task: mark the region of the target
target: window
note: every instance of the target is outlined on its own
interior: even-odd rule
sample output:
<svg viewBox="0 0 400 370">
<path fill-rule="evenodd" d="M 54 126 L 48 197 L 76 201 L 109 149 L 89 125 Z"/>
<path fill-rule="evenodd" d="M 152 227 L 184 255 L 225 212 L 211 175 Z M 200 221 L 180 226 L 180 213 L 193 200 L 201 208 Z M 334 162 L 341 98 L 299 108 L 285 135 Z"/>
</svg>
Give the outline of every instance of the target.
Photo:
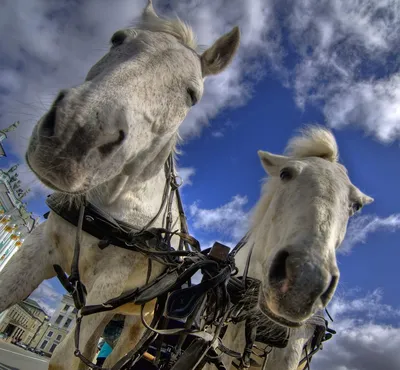
<svg viewBox="0 0 400 370">
<path fill-rule="evenodd" d="M 53 333 L 53 331 L 49 331 L 47 335 L 47 337 L 50 337 L 48 338 L 52 337 Z"/>
<path fill-rule="evenodd" d="M 53 353 L 53 352 L 57 346 L 56 344 L 53 344 L 50 349 L 49 352 L 52 353 Z"/>
<path fill-rule="evenodd" d="M 59 315 L 56 320 L 55 323 L 56 324 L 60 324 L 60 323 L 64 317 L 65 316 Z"/>
<path fill-rule="evenodd" d="M 56 338 L 57 341 L 61 341 L 62 337 L 62 335 L 58 335 Z"/>
<path fill-rule="evenodd" d="M 66 304 L 63 309 L 63 311 L 69 311 L 67 310 L 71 307 L 67 304 Z"/>
<path fill-rule="evenodd" d="M 75 307 L 72 312 L 74 314 L 76 314 L 78 311 Z"/>
<path fill-rule="evenodd" d="M 41 343 L 43 344 L 39 347 L 42 349 L 44 349 L 48 343 L 48 342 L 49 341 L 45 340 Z"/>
<path fill-rule="evenodd" d="M 72 320 L 73 319 L 68 318 L 65 323 L 64 326 L 64 328 L 68 328 Z"/>
</svg>

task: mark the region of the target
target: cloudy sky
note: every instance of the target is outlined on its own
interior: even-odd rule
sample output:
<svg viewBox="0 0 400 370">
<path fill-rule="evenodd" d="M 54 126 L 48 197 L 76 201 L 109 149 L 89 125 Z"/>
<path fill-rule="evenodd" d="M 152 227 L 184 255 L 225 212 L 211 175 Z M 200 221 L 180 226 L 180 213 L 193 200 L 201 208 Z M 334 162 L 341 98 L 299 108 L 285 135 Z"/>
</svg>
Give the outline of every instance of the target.
<svg viewBox="0 0 400 370">
<path fill-rule="evenodd" d="M 353 182 L 365 192 L 375 198 L 375 202 L 352 221 L 340 256 L 341 282 L 334 300 L 330 306 L 338 333 L 315 358 L 314 370 L 399 369 L 400 365 L 400 305 L 398 263 L 399 258 L 400 198 L 396 195 L 400 186 L 399 166 L 400 108 L 400 2 L 392 0 L 275 0 L 154 0 L 156 10 L 166 15 L 178 15 L 193 26 L 200 44 L 209 45 L 219 36 L 237 24 L 241 27 L 242 39 L 239 54 L 230 68 L 221 75 L 207 79 L 203 99 L 190 113 L 180 129 L 185 141 L 179 161 L 182 176 L 186 179 L 183 196 L 192 232 L 207 246 L 217 239 L 232 246 L 246 230 L 249 212 L 258 199 L 263 172 L 256 153 L 259 148 L 280 153 L 295 130 L 305 123 L 320 123 L 332 128 L 338 140 L 342 161 L 348 169 Z M 0 129 L 17 120 L 21 121 L 20 128 L 10 135 L 5 145 L 8 157 L 0 162 L 1 168 L 21 162 L 33 124 L 49 106 L 59 89 L 81 83 L 88 70 L 106 51 L 112 32 L 128 25 L 138 16 L 146 1 L 114 0 L 57 1 L 53 0 L 2 0 L 0 23 Z M 25 185 L 33 188 L 28 200 L 31 211 L 41 215 L 47 211 L 43 198 L 50 192 L 40 185 L 22 163 L 20 173 Z M 56 281 L 52 280 L 41 285 L 33 296 L 51 313 L 58 301 L 62 290 Z"/>
</svg>

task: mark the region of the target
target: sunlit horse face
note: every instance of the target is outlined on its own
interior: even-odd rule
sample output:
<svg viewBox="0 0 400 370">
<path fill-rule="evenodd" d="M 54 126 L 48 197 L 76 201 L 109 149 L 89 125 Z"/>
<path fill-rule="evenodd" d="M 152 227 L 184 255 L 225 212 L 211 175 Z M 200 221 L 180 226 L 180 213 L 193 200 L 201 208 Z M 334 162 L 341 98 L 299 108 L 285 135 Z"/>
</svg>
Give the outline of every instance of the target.
<svg viewBox="0 0 400 370">
<path fill-rule="evenodd" d="M 200 55 L 195 50 L 194 36 L 189 27 L 177 20 L 167 20 L 158 18 L 150 1 L 137 28 L 117 31 L 111 39 L 112 46 L 107 54 L 91 68 L 84 83 L 76 87 L 61 91 L 48 112 L 42 117 L 33 130 L 26 158 L 30 167 L 44 184 L 58 191 L 69 193 L 84 193 L 121 173 L 131 175 L 136 181 L 151 172 L 150 168 L 156 157 L 167 157 L 176 141 L 178 128 L 190 109 L 202 97 L 204 77 L 221 72 L 231 61 L 237 50 L 240 36 L 237 27 L 216 41 L 213 46 Z"/>
<path fill-rule="evenodd" d="M 331 299 L 338 284 L 339 274 L 336 258 L 336 252 L 344 238 L 349 218 L 363 206 L 373 201 L 352 184 L 344 167 L 336 161 L 337 149 L 335 140 L 329 132 L 321 129 L 309 130 L 309 138 L 298 141 L 301 145 L 296 149 L 296 141 L 293 141 L 293 157 L 279 156 L 260 151 L 259 155 L 264 168 L 270 176 L 264 196 L 255 215 L 258 224 L 253 258 L 260 261 L 258 272 L 262 285 L 259 301 L 259 307 L 266 315 L 275 321 L 286 326 L 298 326 L 318 309 L 325 307 Z M 309 144 L 310 155 L 305 153 L 304 148 Z M 323 148 L 327 141 L 331 148 Z M 296 159 L 296 151 L 303 152 Z M 321 153 L 318 152 L 318 146 L 322 147 Z"/>
</svg>

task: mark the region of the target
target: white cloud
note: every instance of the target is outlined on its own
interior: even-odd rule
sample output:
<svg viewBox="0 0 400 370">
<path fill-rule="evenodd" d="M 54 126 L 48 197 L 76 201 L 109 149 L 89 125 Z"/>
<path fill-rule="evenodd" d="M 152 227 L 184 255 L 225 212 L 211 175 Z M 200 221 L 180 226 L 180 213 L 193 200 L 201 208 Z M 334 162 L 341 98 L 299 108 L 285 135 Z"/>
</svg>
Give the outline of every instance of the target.
<svg viewBox="0 0 400 370">
<path fill-rule="evenodd" d="M 400 318 L 400 308 L 395 308 L 389 305 L 383 303 L 383 289 L 376 289 L 363 297 L 356 297 L 351 299 L 347 296 L 352 296 L 355 294 L 350 292 L 339 294 L 333 300 L 329 307 L 330 313 L 336 318 L 340 320 L 347 319 L 352 315 L 359 318 L 361 312 L 365 320 L 366 319 L 377 320 L 377 319 Z"/>
<path fill-rule="evenodd" d="M 361 215 L 356 217 L 350 221 L 345 240 L 339 250 L 339 252 L 344 253 L 348 253 L 356 245 L 361 243 L 365 243 L 367 238 L 369 234 L 380 231 L 387 231 L 394 232 L 400 229 L 400 214 L 393 214 L 385 218 L 382 218 L 378 216 L 368 215 Z"/>
<path fill-rule="evenodd" d="M 398 50 L 400 39 L 400 14 L 397 1 L 387 0 L 366 0 L 362 1 L 330 0 L 325 1 L 313 0 L 301 0 L 294 2 L 283 11 L 281 26 L 287 29 L 291 47 L 296 51 L 299 62 L 291 73 L 292 85 L 295 91 L 295 99 L 298 106 L 303 109 L 308 102 L 322 106 L 328 125 L 339 128 L 349 124 L 359 125 L 368 133 L 374 135 L 383 142 L 389 142 L 400 138 L 400 115 L 399 106 L 400 102 Z"/>
<path fill-rule="evenodd" d="M 398 324 L 400 316 L 400 308 L 396 308 L 386 304 L 382 303 L 383 298 L 382 291 L 377 290 L 363 297 L 348 297 L 334 298 L 329 309 L 335 321 L 329 325 L 338 332 L 324 345 L 324 349 L 316 354 L 313 360 L 313 367 L 317 370 L 373 370 L 377 369 L 394 370 L 400 368 L 400 328 Z M 395 325 L 389 325 L 389 321 L 398 323 Z"/>
<path fill-rule="evenodd" d="M 221 131 L 212 131 L 211 134 L 214 138 L 222 138 L 224 135 L 225 134 Z"/>
<path fill-rule="evenodd" d="M 61 302 L 62 294 L 57 291 L 54 286 L 54 279 L 52 280 L 46 280 L 42 282 L 39 286 L 30 296 L 30 298 L 36 301 L 46 312 L 50 316 L 53 314 L 57 306 Z"/>
<path fill-rule="evenodd" d="M 177 169 L 178 174 L 181 178 L 182 180 L 182 184 L 181 188 L 187 185 L 192 185 L 192 178 L 195 174 L 196 172 L 195 168 L 191 167 L 182 167 Z"/>
<path fill-rule="evenodd" d="M 249 212 L 245 210 L 248 200 L 246 196 L 235 195 L 231 201 L 219 207 L 212 209 L 201 209 L 198 202 L 193 203 L 189 208 L 189 210 L 193 227 L 199 230 L 208 231 L 214 231 L 220 233 L 222 237 L 228 237 L 235 241 L 237 241 L 243 237 L 248 230 L 250 218 Z"/>
<path fill-rule="evenodd" d="M 329 99 L 324 109 L 325 116 L 332 127 L 343 127 L 350 124 L 361 124 L 368 133 L 374 135 L 383 142 L 390 142 L 395 138 L 400 138 L 400 75 L 399 73 L 380 80 L 373 80 L 350 83 L 343 84 L 341 91 L 333 95 Z"/>
</svg>

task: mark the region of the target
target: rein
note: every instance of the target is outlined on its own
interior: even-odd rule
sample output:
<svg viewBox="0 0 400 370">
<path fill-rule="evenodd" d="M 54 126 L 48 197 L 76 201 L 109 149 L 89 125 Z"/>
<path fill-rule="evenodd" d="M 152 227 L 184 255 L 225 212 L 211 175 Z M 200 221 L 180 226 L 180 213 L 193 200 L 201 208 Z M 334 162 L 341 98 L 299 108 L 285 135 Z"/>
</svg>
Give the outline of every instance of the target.
<svg viewBox="0 0 400 370">
<path fill-rule="evenodd" d="M 151 345 L 155 345 L 156 354 L 152 361 L 158 368 L 176 370 L 201 369 L 207 362 L 212 363 L 220 370 L 226 369 L 221 360 L 221 355 L 226 354 L 239 360 L 238 370 L 250 367 L 254 343 L 259 338 L 257 331 L 258 322 L 249 318 L 248 309 L 242 301 L 243 296 L 249 292 L 255 294 L 259 287 L 260 281 L 248 277 L 248 273 L 253 249 L 251 244 L 242 277 L 236 277 L 238 270 L 235 264 L 235 257 L 248 241 L 248 232 L 231 251 L 228 247 L 217 242 L 211 248 L 201 251 L 199 242 L 189 234 L 185 215 L 179 189 L 180 184 L 175 174 L 172 154 L 170 154 L 165 164 L 166 181 L 161 204 L 157 214 L 142 228 L 136 228 L 125 222 L 117 220 L 84 199 L 79 207 L 63 205 L 58 194 L 50 195 L 46 202 L 51 210 L 77 227 L 74 251 L 70 276 L 58 265 L 53 266 L 63 287 L 72 295 L 75 306 L 78 310 L 75 331 L 75 355 L 87 366 L 95 370 L 105 369 L 94 364 L 81 353 L 79 343 L 82 318 L 88 315 L 112 310 L 127 303 L 134 303 L 141 306 L 141 319 L 146 331 L 136 346 L 116 363 L 111 370 L 129 370 L 143 357 L 150 356 L 147 351 Z M 86 305 L 87 290 L 80 278 L 79 264 L 82 230 L 99 239 L 98 248 L 103 249 L 111 245 L 140 253 L 149 258 L 146 284 L 142 287 L 129 290 L 99 305 Z M 229 322 L 235 324 L 245 320 L 246 344 L 243 354 L 232 350 L 223 345 L 222 340 Z M 327 327 L 319 321 L 314 326 L 320 328 L 318 338 L 314 335 L 310 353 L 301 362 L 307 361 L 321 346 Z M 268 348 L 286 346 L 290 333 L 286 327 L 279 332 L 280 341 L 262 337 Z M 164 344 L 163 336 L 178 336 L 177 344 L 170 352 L 170 358 L 163 362 L 161 355 Z M 147 323 L 143 315 L 145 304 L 157 298 L 152 323 Z M 181 231 L 172 231 L 172 208 L 176 196 Z M 164 272 L 150 283 L 153 260 L 166 266 Z M 166 329 L 170 319 L 186 322 L 183 328 Z M 203 279 L 199 284 L 192 286 L 191 278 L 198 271 L 202 271 Z M 175 235 L 180 237 L 177 251 L 171 245 L 171 238 Z M 157 228 L 152 226 L 163 213 L 163 227 Z M 188 336 L 193 340 L 187 346 Z M 268 351 L 264 350 L 265 362 Z"/>
</svg>

